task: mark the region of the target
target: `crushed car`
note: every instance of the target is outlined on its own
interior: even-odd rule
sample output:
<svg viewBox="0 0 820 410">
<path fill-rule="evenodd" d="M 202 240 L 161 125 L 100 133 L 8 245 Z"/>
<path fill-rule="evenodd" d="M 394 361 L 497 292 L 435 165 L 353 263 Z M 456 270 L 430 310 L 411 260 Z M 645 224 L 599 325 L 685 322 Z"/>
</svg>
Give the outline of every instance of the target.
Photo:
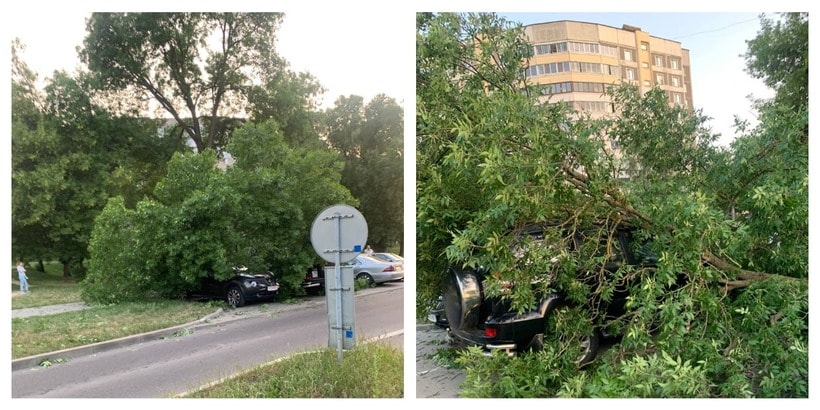
<svg viewBox="0 0 820 410">
<path fill-rule="evenodd" d="M 273 301 L 277 295 L 281 285 L 271 271 L 251 272 L 247 267 L 241 266 L 233 268 L 233 276 L 226 280 L 216 279 L 213 272 L 209 272 L 201 281 L 198 288 L 188 292 L 188 297 L 195 298 L 222 299 L 231 307 L 242 307 L 248 302 Z"/>
<path fill-rule="evenodd" d="M 438 303 L 429 313 L 428 319 L 441 327 L 446 327 L 451 340 L 482 347 L 487 355 L 494 350 L 500 350 L 512 355 L 529 350 L 540 350 L 543 346 L 548 318 L 563 307 L 572 305 L 566 294 L 558 289 L 535 293 L 536 303 L 525 311 L 521 312 L 511 308 L 509 301 L 500 296 L 490 297 L 486 292 L 486 281 L 491 274 L 488 268 L 469 269 L 451 265 L 447 270 L 443 291 Z M 651 253 L 647 243 L 638 245 L 632 229 L 616 227 L 601 248 L 606 247 L 609 256 L 603 269 L 608 272 L 615 272 L 621 264 L 639 265 L 649 267 L 654 266 L 657 260 Z M 615 287 L 611 300 L 594 302 L 604 309 L 595 309 L 595 314 L 613 318 L 623 313 L 628 291 L 628 283 L 622 283 Z M 584 367 L 595 359 L 601 337 L 612 337 L 601 329 L 597 329 L 582 342 L 576 363 Z M 522 235 L 529 237 L 531 246 L 555 246 L 544 242 L 544 227 L 534 225 L 522 230 Z M 570 235 L 568 252 L 576 251 L 588 238 L 581 234 Z M 587 272 L 578 272 L 578 278 L 590 285 L 601 276 Z M 535 277 L 534 283 L 540 279 Z"/>
</svg>

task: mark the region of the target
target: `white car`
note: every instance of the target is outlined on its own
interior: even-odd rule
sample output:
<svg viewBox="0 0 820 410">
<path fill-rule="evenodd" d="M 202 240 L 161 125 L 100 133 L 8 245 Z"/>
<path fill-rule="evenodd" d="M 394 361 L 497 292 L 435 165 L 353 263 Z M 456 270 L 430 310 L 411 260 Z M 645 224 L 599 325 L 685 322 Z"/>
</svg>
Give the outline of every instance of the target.
<svg viewBox="0 0 820 410">
<path fill-rule="evenodd" d="M 378 252 L 373 254 L 376 258 L 381 259 L 388 262 L 395 263 L 403 263 L 404 261 L 403 257 L 394 253 L 386 252 Z"/>
<path fill-rule="evenodd" d="M 388 262 L 373 256 L 369 256 L 361 254 L 348 263 L 353 267 L 353 271 L 355 279 L 363 279 L 371 286 L 382 283 L 402 280 L 404 276 L 403 262 L 399 263 Z"/>
</svg>

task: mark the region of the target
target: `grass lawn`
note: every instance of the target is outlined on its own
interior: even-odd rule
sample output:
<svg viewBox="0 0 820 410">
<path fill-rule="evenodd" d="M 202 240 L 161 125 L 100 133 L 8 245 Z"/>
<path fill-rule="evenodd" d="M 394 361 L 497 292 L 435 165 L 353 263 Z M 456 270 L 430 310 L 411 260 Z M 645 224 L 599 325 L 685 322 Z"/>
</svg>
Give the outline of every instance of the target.
<svg viewBox="0 0 820 410">
<path fill-rule="evenodd" d="M 265 364 L 233 378 L 192 393 L 185 397 L 198 398 L 403 398 L 404 376 L 403 351 L 386 342 L 361 343 L 350 351 L 344 353 L 342 363 L 338 362 L 338 352 L 333 349 L 325 349 L 293 356 L 283 360 Z"/>
<path fill-rule="evenodd" d="M 58 263 L 45 263 L 45 272 L 36 271 L 36 264 L 27 267 L 27 273 L 30 293 L 26 295 L 18 295 L 12 298 L 12 309 L 18 309 L 68 303 L 81 302 L 80 292 L 78 283 L 72 278 L 62 278 L 62 265 Z M 12 292 L 19 292 L 18 276 L 16 268 L 12 267 Z"/>
<path fill-rule="evenodd" d="M 85 345 L 179 325 L 195 321 L 212 313 L 218 308 L 217 304 L 193 301 L 162 301 L 127 303 L 94 307 L 84 310 L 45 316 L 12 319 L 12 359 L 20 358 Z M 32 295 L 15 297 L 24 298 Z"/>
<path fill-rule="evenodd" d="M 114 339 L 189 323 L 211 314 L 224 304 L 217 302 L 206 302 L 175 300 L 158 300 L 114 305 L 92 306 L 85 310 L 45 316 L 12 319 L 12 360 L 25 357 Z M 73 278 L 63 278 L 61 263 L 44 263 L 45 272 L 37 271 L 35 262 L 27 266 L 30 294 L 12 296 L 12 310 L 69 303 L 82 302 L 79 285 Z M 12 292 L 19 292 L 16 269 L 12 268 Z"/>
</svg>

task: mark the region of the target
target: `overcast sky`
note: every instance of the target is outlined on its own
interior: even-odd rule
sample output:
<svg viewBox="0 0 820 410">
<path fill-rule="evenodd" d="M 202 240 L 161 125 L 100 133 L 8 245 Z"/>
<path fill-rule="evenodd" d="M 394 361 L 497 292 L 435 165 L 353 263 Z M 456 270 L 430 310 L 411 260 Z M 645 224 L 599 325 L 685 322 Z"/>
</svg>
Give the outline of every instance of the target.
<svg viewBox="0 0 820 410">
<path fill-rule="evenodd" d="M 381 18 L 369 18 L 354 8 L 327 9 L 327 13 L 296 9 L 292 11 L 285 6 L 285 17 L 277 36 L 278 53 L 290 63 L 293 70 L 310 72 L 328 90 L 324 96 L 323 108 L 329 108 L 339 96 L 360 95 L 367 101 L 381 92 L 393 98 L 402 105 L 408 97 L 408 75 L 412 82 L 414 58 L 414 48 L 407 41 L 413 39 L 414 21 L 413 14 L 394 9 L 380 12 Z M 6 25 L 11 38 L 18 37 L 26 47 L 22 58 L 41 78 L 50 77 L 54 70 L 65 69 L 71 73 L 78 65 L 76 47 L 81 45 L 85 34 L 85 20 L 95 8 L 83 7 L 64 10 L 54 13 L 28 12 L 17 15 Z M 400 33 L 404 33 L 405 45 L 399 41 Z"/>
</svg>

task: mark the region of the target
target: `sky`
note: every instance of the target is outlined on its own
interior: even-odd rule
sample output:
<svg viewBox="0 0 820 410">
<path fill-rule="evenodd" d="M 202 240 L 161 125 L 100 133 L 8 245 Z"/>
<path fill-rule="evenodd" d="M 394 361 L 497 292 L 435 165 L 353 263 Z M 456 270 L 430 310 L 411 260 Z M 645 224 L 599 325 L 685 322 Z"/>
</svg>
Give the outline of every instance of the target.
<svg viewBox="0 0 820 410">
<path fill-rule="evenodd" d="M 396 80 L 402 78 L 397 62 L 404 61 L 405 72 L 412 75 L 414 60 L 413 48 L 396 46 L 396 38 L 400 32 L 408 32 L 405 38 L 411 40 L 415 21 L 412 14 L 394 10 L 379 12 L 384 18 L 355 22 L 364 18 L 359 9 L 349 8 L 329 9 L 325 14 L 285 7 L 274 11 L 285 11 L 285 18 L 276 34 L 278 53 L 289 62 L 293 71 L 311 73 L 327 90 L 320 108 L 330 108 L 339 96 L 359 95 L 368 101 L 378 94 L 386 94 L 402 104 L 413 95 L 407 93 L 409 83 Z M 95 8 L 88 6 L 62 10 L 57 13 L 24 13 L 11 19 L 6 26 L 11 38 L 18 37 L 26 47 L 22 58 L 41 78 L 51 77 L 54 70 L 65 70 L 70 73 L 78 67 L 76 47 L 81 46 L 85 33 L 85 20 Z"/>
</svg>

